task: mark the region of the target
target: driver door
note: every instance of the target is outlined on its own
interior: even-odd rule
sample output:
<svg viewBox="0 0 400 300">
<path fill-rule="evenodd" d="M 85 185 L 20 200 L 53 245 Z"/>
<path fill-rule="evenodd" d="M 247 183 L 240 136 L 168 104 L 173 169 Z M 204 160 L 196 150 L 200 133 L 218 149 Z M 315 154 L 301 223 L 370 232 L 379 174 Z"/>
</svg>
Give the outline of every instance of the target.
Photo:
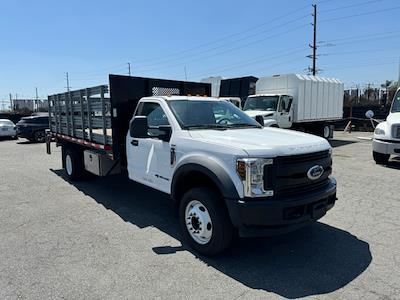
<svg viewBox="0 0 400 300">
<path fill-rule="evenodd" d="M 279 127 L 282 128 L 289 128 L 292 126 L 293 116 L 292 118 L 293 113 L 292 106 L 293 98 L 290 96 L 285 95 L 281 96 L 278 104 L 277 121 Z"/>
<path fill-rule="evenodd" d="M 171 179 L 172 168 L 169 163 L 170 161 L 170 144 L 155 137 L 158 130 L 157 127 L 170 124 L 166 115 L 159 103 L 155 102 L 143 102 L 140 103 L 135 116 L 143 116 L 147 117 L 149 129 L 145 138 L 139 138 L 131 137 L 129 133 L 127 139 L 127 157 L 129 178 L 157 189 L 165 192 L 169 192 Z"/>
</svg>

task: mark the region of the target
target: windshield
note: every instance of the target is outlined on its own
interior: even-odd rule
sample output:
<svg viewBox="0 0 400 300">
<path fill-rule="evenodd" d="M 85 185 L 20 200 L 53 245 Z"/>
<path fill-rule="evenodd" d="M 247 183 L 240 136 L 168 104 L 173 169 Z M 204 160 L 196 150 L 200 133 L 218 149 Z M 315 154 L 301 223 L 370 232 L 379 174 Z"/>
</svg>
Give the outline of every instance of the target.
<svg viewBox="0 0 400 300">
<path fill-rule="evenodd" d="M 246 111 L 247 110 L 251 110 L 272 111 L 276 111 L 279 98 L 279 96 L 258 96 L 256 97 L 248 97 L 246 101 L 243 109 Z"/>
<path fill-rule="evenodd" d="M 171 109 L 176 118 L 183 129 L 201 129 L 214 128 L 218 129 L 237 128 L 243 128 L 247 127 L 252 128 L 260 128 L 261 126 L 253 119 L 248 116 L 236 107 L 230 103 L 225 101 L 189 100 L 173 100 L 168 102 Z"/>
<path fill-rule="evenodd" d="M 400 112 L 400 89 L 399 89 L 396 94 L 393 100 L 391 112 L 393 113 Z"/>
<path fill-rule="evenodd" d="M 13 121 L 7 120 L 0 120 L 0 125 L 4 125 L 2 126 L 6 125 L 10 126 L 11 124 L 11 126 L 15 125 L 11 122 Z"/>
</svg>

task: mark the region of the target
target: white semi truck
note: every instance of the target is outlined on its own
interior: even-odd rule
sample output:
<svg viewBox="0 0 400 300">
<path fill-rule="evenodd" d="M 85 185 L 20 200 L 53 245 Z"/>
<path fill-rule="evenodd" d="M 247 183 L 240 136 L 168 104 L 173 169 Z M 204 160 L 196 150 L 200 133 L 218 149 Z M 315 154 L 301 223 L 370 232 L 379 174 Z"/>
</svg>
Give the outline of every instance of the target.
<svg viewBox="0 0 400 300">
<path fill-rule="evenodd" d="M 390 113 L 387 118 L 385 122 L 382 122 L 377 125 L 374 132 L 374 136 L 372 144 L 373 148 L 373 158 L 377 164 L 386 164 L 392 154 L 393 155 L 400 154 L 400 89 L 398 89 L 396 93 L 392 102 Z"/>
<path fill-rule="evenodd" d="M 265 128 L 226 100 L 210 97 L 211 88 L 210 84 L 123 76 L 109 75 L 109 85 L 105 85 L 49 96 L 50 131 L 47 137 L 47 151 L 50 155 L 50 141 L 55 140 L 62 150 L 62 165 L 71 180 L 83 179 L 86 172 L 101 176 L 123 172 L 132 180 L 168 194 L 177 210 L 184 240 L 196 251 L 205 255 L 215 255 L 228 247 L 235 233 L 242 237 L 265 236 L 286 233 L 316 221 L 335 205 L 336 197 L 336 181 L 331 175 L 332 170 L 331 147 L 325 139 L 304 133 L 273 128 Z M 157 199 L 143 199 L 147 201 L 157 201 Z M 189 94 L 203 96 L 184 96 Z"/>
<path fill-rule="evenodd" d="M 333 137 L 334 121 L 342 119 L 343 113 L 343 83 L 336 79 L 305 75 L 293 74 L 288 74 L 259 78 L 256 84 L 256 94 L 248 97 L 244 105 L 243 109 L 250 117 L 262 116 L 264 120 L 264 125 L 282 128 L 291 128 L 316 134 L 328 138 Z"/>
</svg>

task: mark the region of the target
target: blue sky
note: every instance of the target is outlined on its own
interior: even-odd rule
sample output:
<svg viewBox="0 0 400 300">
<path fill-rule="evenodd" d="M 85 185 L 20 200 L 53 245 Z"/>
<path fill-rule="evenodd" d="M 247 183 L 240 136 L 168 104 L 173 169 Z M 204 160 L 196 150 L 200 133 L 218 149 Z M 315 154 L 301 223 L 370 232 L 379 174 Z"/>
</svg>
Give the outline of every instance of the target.
<svg viewBox="0 0 400 300">
<path fill-rule="evenodd" d="M 219 0 L 187 1 L 180 0 L 160 1 L 151 0 L 143 1 L 75 1 L 29 1 L 15 0 L 2 2 L 0 13 L 0 100 L 7 99 L 9 93 L 25 98 L 34 96 L 36 86 L 41 97 L 65 90 L 64 72 L 69 72 L 71 87 L 75 89 L 106 83 L 108 73 L 128 74 L 127 62 L 131 63 L 132 75 L 161 78 L 198 80 L 210 76 L 231 77 L 253 75 L 258 77 L 286 73 L 302 73 L 310 64 L 308 43 L 312 41 L 311 4 L 317 3 L 319 54 L 317 67 L 323 70 L 320 76 L 337 77 L 347 85 L 372 83 L 377 85 L 387 79 L 398 80 L 400 45 L 400 2 L 396 0 L 323 0 L 319 1 L 287 0 L 274 1 L 270 0 L 236 1 Z"/>
</svg>

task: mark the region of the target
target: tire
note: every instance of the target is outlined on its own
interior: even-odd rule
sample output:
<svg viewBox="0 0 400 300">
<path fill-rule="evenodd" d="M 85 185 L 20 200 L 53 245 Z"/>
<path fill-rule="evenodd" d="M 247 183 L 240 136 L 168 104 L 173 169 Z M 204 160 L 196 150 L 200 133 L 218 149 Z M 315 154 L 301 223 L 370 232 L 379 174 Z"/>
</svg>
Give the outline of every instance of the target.
<svg viewBox="0 0 400 300">
<path fill-rule="evenodd" d="M 329 139 L 330 135 L 330 131 L 331 131 L 330 125 L 329 125 L 326 124 L 322 126 L 322 137 L 326 138 L 324 139 Z"/>
<path fill-rule="evenodd" d="M 384 154 L 377 152 L 373 151 L 373 157 L 377 165 L 378 164 L 387 164 L 388 161 L 390 157 L 390 154 Z"/>
<path fill-rule="evenodd" d="M 78 180 L 82 178 L 84 173 L 84 169 L 82 159 L 77 151 L 75 151 L 72 149 L 66 149 L 64 152 L 63 163 L 65 172 L 69 180 L 74 181 Z"/>
<path fill-rule="evenodd" d="M 200 254 L 207 256 L 212 256 L 221 253 L 231 244 L 234 234 L 234 229 L 229 218 L 228 212 L 220 196 L 214 190 L 207 188 L 194 188 L 185 193 L 180 203 L 179 212 L 179 216 L 180 224 L 184 239 L 190 247 Z M 189 232 L 192 227 L 192 233 Z M 196 233 L 196 228 L 199 232 Z M 207 213 L 209 217 L 207 220 Z"/>
<path fill-rule="evenodd" d="M 45 141 L 45 132 L 43 131 L 36 131 L 34 134 L 33 138 L 35 142 L 40 143 L 44 143 Z"/>
</svg>

